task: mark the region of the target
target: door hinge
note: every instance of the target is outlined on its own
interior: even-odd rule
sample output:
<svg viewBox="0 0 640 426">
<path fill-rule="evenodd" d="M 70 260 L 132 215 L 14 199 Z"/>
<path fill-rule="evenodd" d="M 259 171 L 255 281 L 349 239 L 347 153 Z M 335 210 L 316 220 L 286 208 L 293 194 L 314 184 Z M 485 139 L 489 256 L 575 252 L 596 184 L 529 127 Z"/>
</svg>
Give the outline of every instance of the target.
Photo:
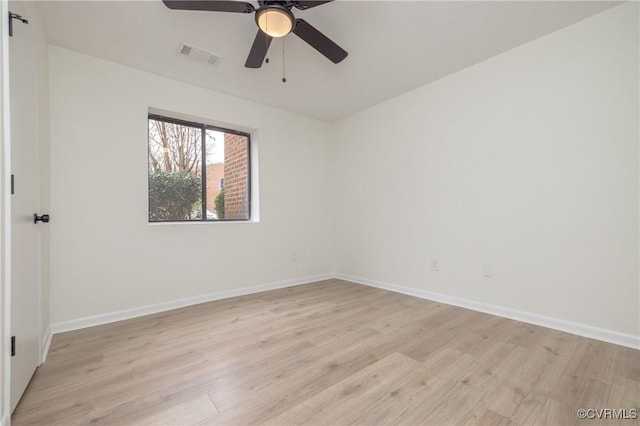
<svg viewBox="0 0 640 426">
<path fill-rule="evenodd" d="M 11 195 L 14 195 L 15 191 L 14 179 L 14 175 L 12 173 L 11 176 Z"/>
<path fill-rule="evenodd" d="M 16 340 L 15 336 L 11 336 L 11 355 L 12 357 L 15 356 L 16 352 Z"/>
<path fill-rule="evenodd" d="M 13 19 L 17 19 L 23 23 L 28 25 L 29 21 L 21 16 L 21 15 L 13 13 L 9 11 L 8 29 L 9 35 L 9 36 L 13 36 Z"/>
</svg>

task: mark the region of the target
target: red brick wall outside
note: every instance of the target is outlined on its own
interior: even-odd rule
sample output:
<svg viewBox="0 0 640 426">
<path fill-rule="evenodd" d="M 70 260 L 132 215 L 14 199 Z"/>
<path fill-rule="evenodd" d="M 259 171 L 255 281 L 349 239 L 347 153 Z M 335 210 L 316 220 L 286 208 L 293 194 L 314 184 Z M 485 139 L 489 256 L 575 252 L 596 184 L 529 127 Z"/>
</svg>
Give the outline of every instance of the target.
<svg viewBox="0 0 640 426">
<path fill-rule="evenodd" d="M 248 219 L 249 215 L 249 194 L 248 169 L 249 165 L 248 150 L 248 137 L 240 135 L 225 133 L 224 163 L 225 193 L 225 219 L 229 220 L 238 219 Z"/>
<path fill-rule="evenodd" d="M 206 205 L 209 212 L 217 213 L 215 203 L 215 199 L 220 191 L 219 183 L 221 178 L 224 178 L 224 163 L 215 163 L 213 164 L 208 164 L 206 168 Z"/>
</svg>

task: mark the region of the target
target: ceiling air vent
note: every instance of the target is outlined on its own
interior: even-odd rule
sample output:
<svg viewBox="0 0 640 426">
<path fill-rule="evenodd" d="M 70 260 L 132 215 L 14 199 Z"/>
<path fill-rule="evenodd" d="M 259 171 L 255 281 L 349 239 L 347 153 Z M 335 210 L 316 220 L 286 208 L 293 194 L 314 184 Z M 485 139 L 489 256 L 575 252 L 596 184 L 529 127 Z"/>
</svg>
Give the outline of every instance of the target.
<svg viewBox="0 0 640 426">
<path fill-rule="evenodd" d="M 185 43 L 181 43 L 178 52 L 179 54 L 187 57 L 198 62 L 206 63 L 210 64 L 214 64 L 222 58 L 204 50 Z"/>
</svg>

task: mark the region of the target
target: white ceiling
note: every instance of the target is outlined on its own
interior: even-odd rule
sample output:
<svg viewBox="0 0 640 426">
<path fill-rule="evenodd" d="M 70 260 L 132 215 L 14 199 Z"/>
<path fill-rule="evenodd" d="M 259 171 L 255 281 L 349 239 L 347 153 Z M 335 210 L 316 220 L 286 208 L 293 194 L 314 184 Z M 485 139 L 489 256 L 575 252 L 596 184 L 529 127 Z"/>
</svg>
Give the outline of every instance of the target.
<svg viewBox="0 0 640 426">
<path fill-rule="evenodd" d="M 284 38 L 286 58 L 286 83 L 282 83 L 282 40 L 275 39 L 269 51 L 271 62 L 258 69 L 243 68 L 257 29 L 253 15 L 229 13 L 171 10 L 158 1 L 47 1 L 39 4 L 49 43 L 221 92 L 328 121 L 339 119 L 552 32 L 616 5 L 612 2 L 567 1 L 547 2 L 515 2 L 337 1 L 304 11 L 293 10 L 296 16 L 305 19 L 350 53 L 341 64 L 333 64 L 292 34 Z M 176 53 L 181 42 L 194 45 L 222 57 L 215 65 L 194 62 Z"/>
</svg>

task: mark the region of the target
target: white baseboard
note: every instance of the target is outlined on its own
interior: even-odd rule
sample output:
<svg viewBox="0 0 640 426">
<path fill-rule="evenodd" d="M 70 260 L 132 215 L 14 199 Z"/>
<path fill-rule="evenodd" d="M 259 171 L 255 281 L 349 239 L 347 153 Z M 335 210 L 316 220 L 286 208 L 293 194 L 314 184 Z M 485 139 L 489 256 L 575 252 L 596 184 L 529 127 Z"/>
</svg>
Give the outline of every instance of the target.
<svg viewBox="0 0 640 426">
<path fill-rule="evenodd" d="M 509 308 L 498 306 L 463 298 L 392 284 L 370 279 L 338 273 L 335 278 L 386 290 L 469 309 L 540 326 L 561 331 L 580 336 L 594 339 L 627 347 L 640 350 L 640 336 L 636 336 L 573 322 Z"/>
<path fill-rule="evenodd" d="M 323 274 L 235 289 L 225 290 L 204 295 L 156 304 L 68 321 L 52 324 L 42 341 L 42 363 L 46 360 L 52 336 L 56 334 L 143 316 L 207 302 L 310 283 L 335 278 L 373 287 L 452 305 L 536 325 L 635 349 L 640 349 L 640 336 L 632 335 L 532 313 L 444 294 L 422 290 L 340 273 L 336 274 Z"/>
<path fill-rule="evenodd" d="M 42 339 L 41 346 L 42 350 L 41 357 L 41 364 L 45 362 L 47 358 L 49 350 L 51 343 L 53 333 L 52 332 L 52 327 L 49 327 L 46 332 Z"/>
<path fill-rule="evenodd" d="M 1 426 L 9 426 L 9 416 L 10 415 L 7 414 L 3 415 L 1 420 L 0 423 Z"/>
<path fill-rule="evenodd" d="M 235 289 L 224 290 L 204 295 L 192 297 L 150 305 L 109 313 L 67 321 L 52 324 L 50 328 L 51 335 L 105 324 L 139 317 L 184 307 L 217 300 L 262 292 L 277 289 L 301 285 L 334 278 L 334 274 L 330 273 L 304 277 L 288 280 L 262 284 L 254 286 Z"/>
</svg>

